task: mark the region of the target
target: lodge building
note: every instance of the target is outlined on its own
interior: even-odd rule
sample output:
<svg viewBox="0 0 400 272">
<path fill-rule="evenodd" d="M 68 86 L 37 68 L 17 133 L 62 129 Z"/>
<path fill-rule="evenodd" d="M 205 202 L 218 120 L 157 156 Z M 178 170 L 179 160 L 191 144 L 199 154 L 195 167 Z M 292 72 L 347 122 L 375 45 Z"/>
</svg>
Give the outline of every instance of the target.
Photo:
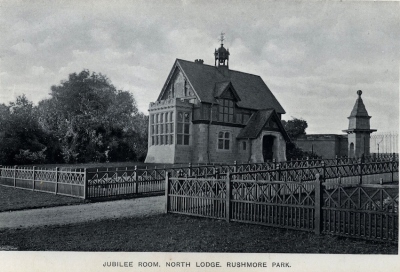
<svg viewBox="0 0 400 272">
<path fill-rule="evenodd" d="M 290 140 L 280 121 L 285 111 L 260 76 L 237 71 L 229 69 L 229 50 L 224 47 L 222 38 L 221 47 L 214 52 L 215 60 L 214 66 L 205 64 L 203 60 L 188 61 L 177 59 L 172 68 L 157 100 L 149 105 L 149 137 L 146 163 L 213 163 L 238 161 L 243 162 L 262 162 L 274 159 L 278 161 L 286 161 L 286 142 Z"/>
</svg>

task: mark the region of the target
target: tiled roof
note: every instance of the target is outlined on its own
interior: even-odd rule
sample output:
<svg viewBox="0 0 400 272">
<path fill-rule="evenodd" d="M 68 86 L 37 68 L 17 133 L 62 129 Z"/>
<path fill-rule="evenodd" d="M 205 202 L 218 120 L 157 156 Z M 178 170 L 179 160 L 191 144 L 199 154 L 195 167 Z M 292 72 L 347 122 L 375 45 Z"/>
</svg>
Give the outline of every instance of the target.
<svg viewBox="0 0 400 272">
<path fill-rule="evenodd" d="M 227 77 L 216 67 L 214 66 L 177 59 L 176 63 L 180 67 L 197 94 L 201 102 L 215 103 L 215 89 L 217 83 L 226 82 L 231 82 L 237 94 L 241 100 L 236 104 L 240 107 L 260 110 L 270 108 L 275 109 L 277 113 L 285 114 L 285 112 L 283 108 L 269 89 L 260 76 L 250 74 L 232 70 L 229 70 Z M 220 84 L 218 89 L 222 88 L 224 84 Z"/>
<path fill-rule="evenodd" d="M 219 97 L 226 89 L 230 84 L 230 81 L 225 81 L 221 82 L 217 82 L 215 85 L 214 97 Z"/>
<path fill-rule="evenodd" d="M 278 125 L 279 129 L 286 141 L 290 141 L 290 139 L 282 125 L 276 113 L 273 109 L 268 109 L 266 110 L 260 110 L 253 114 L 249 120 L 246 126 L 239 133 L 237 137 L 239 139 L 253 139 L 257 138 L 264 127 L 269 120 L 271 118 L 275 118 L 275 120 Z"/>
</svg>

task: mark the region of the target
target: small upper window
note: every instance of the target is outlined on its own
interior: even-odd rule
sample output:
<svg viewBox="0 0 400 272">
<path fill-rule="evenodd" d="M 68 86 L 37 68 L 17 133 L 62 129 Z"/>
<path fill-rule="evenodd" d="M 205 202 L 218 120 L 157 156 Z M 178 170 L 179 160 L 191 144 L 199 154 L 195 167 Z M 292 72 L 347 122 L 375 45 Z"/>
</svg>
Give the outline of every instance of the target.
<svg viewBox="0 0 400 272">
<path fill-rule="evenodd" d="M 244 151 L 247 150 L 247 144 L 244 140 L 242 143 L 242 148 Z"/>
</svg>

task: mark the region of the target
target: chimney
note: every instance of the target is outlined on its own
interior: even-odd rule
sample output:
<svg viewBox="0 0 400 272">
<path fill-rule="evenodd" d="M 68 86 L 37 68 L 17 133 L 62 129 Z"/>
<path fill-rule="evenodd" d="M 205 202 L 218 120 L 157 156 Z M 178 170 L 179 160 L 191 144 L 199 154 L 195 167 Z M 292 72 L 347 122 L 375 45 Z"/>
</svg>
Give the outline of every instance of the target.
<svg viewBox="0 0 400 272">
<path fill-rule="evenodd" d="M 195 62 L 195 63 L 202 64 L 204 63 L 204 60 L 200 59 L 196 59 Z"/>
</svg>

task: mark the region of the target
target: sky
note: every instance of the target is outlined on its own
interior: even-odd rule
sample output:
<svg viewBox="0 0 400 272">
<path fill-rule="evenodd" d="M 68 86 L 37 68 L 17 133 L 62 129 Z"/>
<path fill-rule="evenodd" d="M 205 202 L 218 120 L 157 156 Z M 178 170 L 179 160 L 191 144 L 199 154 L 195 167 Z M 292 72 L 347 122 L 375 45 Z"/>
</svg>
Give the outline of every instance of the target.
<svg viewBox="0 0 400 272">
<path fill-rule="evenodd" d="M 399 82 L 400 6 L 399 2 L 283 1 L 136 1 L 75 1 L 38 1 L 0 0 L 0 103 L 7 104 L 23 93 L 34 103 L 50 97 L 50 87 L 67 79 L 69 74 L 85 69 L 106 75 L 117 89 L 131 92 L 135 97 L 139 110 L 147 114 L 148 104 L 156 100 L 176 58 L 188 60 L 204 59 L 205 64 L 214 65 L 214 50 L 219 47 L 219 36 L 221 32 L 225 33 L 225 45 L 230 51 L 229 69 L 260 75 L 286 111 L 282 119 L 301 118 L 308 122 L 307 133 L 330 133 L 341 134 L 348 126 L 348 118 L 357 98 L 357 90 L 363 90 L 362 98 L 371 117 L 371 127 L 379 132 L 398 131 L 399 123 Z"/>
</svg>

